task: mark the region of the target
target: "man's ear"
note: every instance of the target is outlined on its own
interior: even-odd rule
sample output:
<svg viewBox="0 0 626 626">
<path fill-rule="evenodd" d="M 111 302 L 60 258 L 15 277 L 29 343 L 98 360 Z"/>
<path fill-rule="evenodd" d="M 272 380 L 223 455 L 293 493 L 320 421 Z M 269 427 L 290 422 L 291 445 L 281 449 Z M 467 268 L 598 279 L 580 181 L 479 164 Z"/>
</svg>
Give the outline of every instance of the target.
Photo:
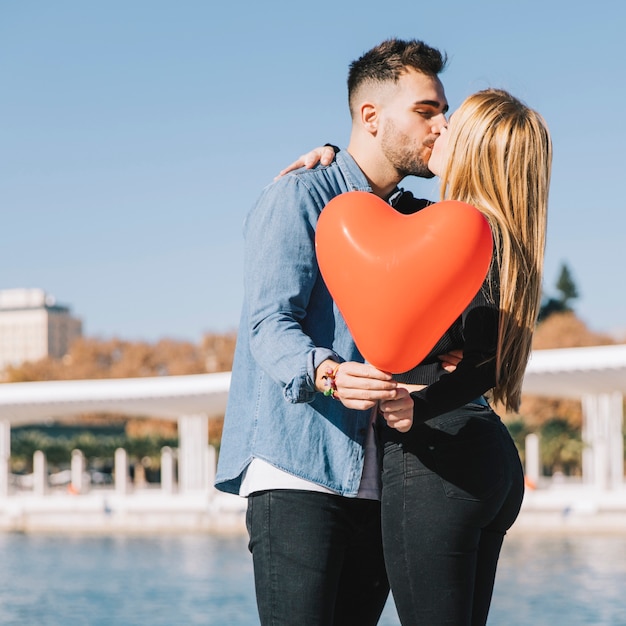
<svg viewBox="0 0 626 626">
<path fill-rule="evenodd" d="M 377 106 L 370 102 L 365 102 L 360 107 L 360 117 L 363 128 L 368 132 L 373 135 L 377 134 L 378 128 L 379 118 Z"/>
</svg>

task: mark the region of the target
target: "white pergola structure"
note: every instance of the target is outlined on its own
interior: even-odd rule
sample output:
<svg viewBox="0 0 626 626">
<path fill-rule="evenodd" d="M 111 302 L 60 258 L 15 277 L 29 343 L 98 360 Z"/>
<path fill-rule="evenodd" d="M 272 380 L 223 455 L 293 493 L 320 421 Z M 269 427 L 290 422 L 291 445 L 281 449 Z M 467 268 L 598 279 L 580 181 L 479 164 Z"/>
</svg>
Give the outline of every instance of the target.
<svg viewBox="0 0 626 626">
<path fill-rule="evenodd" d="M 60 418 L 87 413 L 114 413 L 143 417 L 159 418 L 177 421 L 179 434 L 178 463 L 179 491 L 186 493 L 211 491 L 214 473 L 215 457 L 208 444 L 208 419 L 224 415 L 231 375 L 227 372 L 213 374 L 124 379 L 36 382 L 0 384 L 0 495 L 8 495 L 11 426 L 44 422 Z"/>
<path fill-rule="evenodd" d="M 624 437 L 623 433 L 624 411 L 624 395 L 626 391 L 626 344 L 590 347 L 533 351 L 525 376 L 523 390 L 524 394 L 580 400 L 582 404 L 583 420 L 582 438 L 584 445 L 582 464 L 583 483 L 594 486 L 600 490 L 615 489 L 622 486 L 624 475 Z"/>
<path fill-rule="evenodd" d="M 210 418 L 224 415 L 231 376 L 230 372 L 198 375 L 125 379 L 35 382 L 0 384 L 0 496 L 8 493 L 11 426 L 44 422 L 57 418 L 86 413 L 112 413 L 177 420 L 179 431 L 179 490 L 183 492 L 211 492 L 214 472 L 214 457 L 208 445 L 208 425 Z M 583 481 L 603 489 L 621 487 L 624 473 L 623 422 L 623 402 L 626 391 L 626 344 L 594 347 L 534 351 L 524 379 L 524 393 L 541 396 L 570 398 L 582 401 L 584 450 L 583 461 Z"/>
</svg>

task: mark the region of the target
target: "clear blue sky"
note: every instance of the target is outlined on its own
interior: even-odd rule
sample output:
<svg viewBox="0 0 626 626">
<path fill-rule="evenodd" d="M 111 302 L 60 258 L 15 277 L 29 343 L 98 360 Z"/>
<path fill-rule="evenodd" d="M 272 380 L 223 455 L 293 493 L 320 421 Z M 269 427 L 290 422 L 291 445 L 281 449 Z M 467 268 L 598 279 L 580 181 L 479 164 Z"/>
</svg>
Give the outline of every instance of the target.
<svg viewBox="0 0 626 626">
<path fill-rule="evenodd" d="M 448 52 L 450 62 L 442 78 L 453 110 L 468 93 L 489 86 L 507 88 L 543 114 L 552 130 L 555 147 L 545 279 L 546 292 L 553 293 L 561 262 L 569 265 L 581 296 L 574 304 L 579 315 L 595 330 L 620 332 L 626 340 L 626 284 L 623 255 L 626 245 L 624 177 L 626 134 L 624 62 L 626 58 L 626 2 L 598 0 L 591 5 L 556 0 L 515 2 L 454 0 L 444 3 L 337 0 L 308 3 L 272 0 L 244 3 L 191 0 L 109 0 L 103 3 L 74 0 L 0 0 L 0 238 L 0 288 L 41 287 L 83 319 L 86 335 L 154 341 L 165 336 L 198 341 L 204 333 L 236 329 L 241 301 L 242 221 L 260 190 L 279 170 L 303 152 L 328 140 L 345 147 L 350 129 L 345 86 L 348 64 L 386 37 L 420 38 Z M 403 185 L 422 196 L 437 199 L 437 182 L 407 179 Z"/>
</svg>

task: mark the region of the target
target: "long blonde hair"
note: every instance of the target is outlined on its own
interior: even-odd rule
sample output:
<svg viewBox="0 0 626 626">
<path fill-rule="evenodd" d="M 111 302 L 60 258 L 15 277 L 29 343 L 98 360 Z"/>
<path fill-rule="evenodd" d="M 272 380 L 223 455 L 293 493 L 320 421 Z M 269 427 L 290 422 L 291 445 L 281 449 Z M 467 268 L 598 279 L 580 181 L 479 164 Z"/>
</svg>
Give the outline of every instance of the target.
<svg viewBox="0 0 626 626">
<path fill-rule="evenodd" d="M 494 262 L 498 267 L 500 284 L 499 307 L 499 326 L 496 359 L 496 386 L 493 391 L 494 401 L 504 403 L 506 410 L 519 411 L 524 372 L 531 352 L 532 337 L 540 304 L 549 188 L 552 156 L 552 143 L 547 125 L 541 116 L 504 90 L 488 89 L 468 97 L 454 114 L 448 137 L 448 160 L 442 176 L 442 198 L 460 200 L 473 205 L 485 215 L 490 224 L 494 240 Z"/>
</svg>

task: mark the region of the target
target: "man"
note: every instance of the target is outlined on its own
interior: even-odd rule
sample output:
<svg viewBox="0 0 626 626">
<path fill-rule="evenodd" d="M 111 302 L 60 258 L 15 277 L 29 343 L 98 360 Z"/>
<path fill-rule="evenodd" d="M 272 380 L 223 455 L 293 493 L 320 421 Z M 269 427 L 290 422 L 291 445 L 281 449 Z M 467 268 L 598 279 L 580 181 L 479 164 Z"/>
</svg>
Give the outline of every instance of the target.
<svg viewBox="0 0 626 626">
<path fill-rule="evenodd" d="M 293 172 L 265 188 L 245 222 L 244 302 L 216 480 L 216 488 L 248 497 L 247 525 L 253 558 L 257 601 L 262 624 L 325 624 L 365 626 L 377 623 L 389 593 L 383 558 L 380 531 L 379 475 L 372 419 L 377 401 L 397 398 L 396 383 L 389 375 L 365 364 L 324 284 L 316 265 L 314 235 L 319 213 L 334 196 L 353 190 L 373 192 L 403 212 L 425 205 L 396 187 L 406 175 L 432 177 L 427 165 L 433 144 L 446 122 L 447 101 L 438 75 L 446 63 L 441 53 L 419 41 L 386 40 L 351 64 L 348 81 L 352 129 L 348 147 L 329 165 Z"/>
</svg>

